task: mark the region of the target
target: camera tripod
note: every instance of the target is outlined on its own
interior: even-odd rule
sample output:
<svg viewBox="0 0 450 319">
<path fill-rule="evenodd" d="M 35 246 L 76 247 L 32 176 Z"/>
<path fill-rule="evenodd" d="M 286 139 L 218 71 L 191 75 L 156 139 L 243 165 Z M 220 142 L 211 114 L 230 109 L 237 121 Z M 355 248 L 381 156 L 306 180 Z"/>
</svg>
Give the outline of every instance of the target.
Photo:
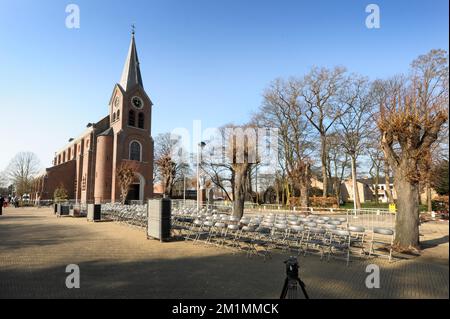
<svg viewBox="0 0 450 319">
<path fill-rule="evenodd" d="M 306 291 L 305 285 L 303 281 L 299 278 L 298 271 L 298 263 L 296 257 L 290 257 L 286 262 L 285 260 L 286 266 L 286 270 L 287 276 L 285 280 L 280 299 L 299 299 L 298 288 L 299 285 L 301 289 L 306 300 L 310 298 L 309 297 Z"/>
</svg>

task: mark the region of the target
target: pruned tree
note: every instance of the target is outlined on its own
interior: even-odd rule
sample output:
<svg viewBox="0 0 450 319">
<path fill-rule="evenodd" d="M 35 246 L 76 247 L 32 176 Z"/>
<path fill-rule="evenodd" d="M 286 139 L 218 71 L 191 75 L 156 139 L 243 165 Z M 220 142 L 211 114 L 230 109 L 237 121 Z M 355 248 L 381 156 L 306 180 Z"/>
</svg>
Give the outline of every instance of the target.
<svg viewBox="0 0 450 319">
<path fill-rule="evenodd" d="M 22 195 L 31 192 L 31 184 L 34 176 L 38 173 L 40 166 L 40 162 L 36 154 L 29 152 L 21 152 L 16 154 L 7 167 L 6 172 L 7 176 L 11 182 L 15 187 L 17 195 L 21 196 Z"/>
<path fill-rule="evenodd" d="M 158 135 L 155 139 L 155 160 L 154 160 L 156 179 L 161 183 L 165 195 L 172 196 L 174 185 L 189 174 L 190 168 L 184 155 L 185 155 L 184 151 L 181 145 L 181 140 L 179 136 L 175 136 L 169 133 L 164 133 Z"/>
<path fill-rule="evenodd" d="M 372 87 L 372 96 L 374 101 L 377 105 L 381 105 L 385 104 L 390 97 L 395 95 L 402 90 L 407 79 L 404 75 L 398 75 L 385 80 L 377 80 L 373 82 Z M 383 151 L 384 163 L 383 161 L 384 173 L 384 177 L 385 193 L 387 197 L 389 204 L 394 204 L 394 199 L 393 194 L 390 186 L 391 182 L 392 171 L 388 159 L 384 155 Z M 379 144 L 380 149 L 381 147 L 380 141 L 382 136 L 379 133 L 375 135 L 378 136 L 378 140 L 372 143 Z"/>
<path fill-rule="evenodd" d="M 240 218 L 244 215 L 244 204 L 246 195 L 249 187 L 248 182 L 248 176 L 251 166 L 258 162 L 258 157 L 256 148 L 257 138 L 257 129 L 245 124 L 244 126 L 228 126 L 226 137 L 226 155 L 230 163 L 234 173 L 234 183 L 233 187 L 234 191 L 233 206 L 233 216 Z"/>
<path fill-rule="evenodd" d="M 126 201 L 130 186 L 131 186 L 135 179 L 136 167 L 131 163 L 127 161 L 123 161 L 117 168 L 117 170 L 116 174 L 121 194 L 120 197 L 121 203 L 125 205 Z"/>
<path fill-rule="evenodd" d="M 394 183 L 398 195 L 396 221 L 395 247 L 400 250 L 419 249 L 419 210 L 418 195 L 419 189 L 418 185 L 421 178 L 421 172 L 420 167 L 422 159 L 427 157 L 441 130 L 448 117 L 448 85 L 443 81 L 437 81 L 448 76 L 448 57 L 443 58 L 443 52 L 434 50 L 426 55 L 419 58 L 412 63 L 414 72 L 409 82 L 386 99 L 380 106 L 380 111 L 377 124 L 381 132 L 381 143 L 383 151 L 394 173 Z M 425 88 L 430 85 L 435 89 L 434 94 L 425 94 Z M 434 81 L 429 81 L 430 73 L 435 73 Z"/>
</svg>

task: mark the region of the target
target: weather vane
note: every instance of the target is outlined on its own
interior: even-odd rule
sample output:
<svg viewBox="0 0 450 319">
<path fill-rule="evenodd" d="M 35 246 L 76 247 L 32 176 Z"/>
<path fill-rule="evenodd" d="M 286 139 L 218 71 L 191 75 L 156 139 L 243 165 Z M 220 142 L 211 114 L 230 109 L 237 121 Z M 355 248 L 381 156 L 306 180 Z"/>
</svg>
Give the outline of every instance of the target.
<svg viewBox="0 0 450 319">
<path fill-rule="evenodd" d="M 135 35 L 135 24 L 133 24 L 131 25 L 132 31 L 132 35 Z"/>
</svg>

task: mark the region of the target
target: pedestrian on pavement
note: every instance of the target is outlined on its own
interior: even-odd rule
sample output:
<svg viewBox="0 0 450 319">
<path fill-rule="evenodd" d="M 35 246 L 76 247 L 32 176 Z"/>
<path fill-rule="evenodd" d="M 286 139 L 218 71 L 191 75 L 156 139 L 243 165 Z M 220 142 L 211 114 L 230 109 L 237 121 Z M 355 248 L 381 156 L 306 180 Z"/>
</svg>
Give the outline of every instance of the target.
<svg viewBox="0 0 450 319">
<path fill-rule="evenodd" d="M 0 215 L 2 215 L 3 205 L 5 201 L 3 195 L 0 195 Z"/>
</svg>

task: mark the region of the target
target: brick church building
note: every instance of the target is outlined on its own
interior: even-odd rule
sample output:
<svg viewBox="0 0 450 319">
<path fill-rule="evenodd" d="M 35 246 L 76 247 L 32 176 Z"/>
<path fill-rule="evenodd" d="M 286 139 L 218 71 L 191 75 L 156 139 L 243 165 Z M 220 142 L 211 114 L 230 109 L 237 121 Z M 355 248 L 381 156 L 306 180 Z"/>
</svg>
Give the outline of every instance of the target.
<svg viewBox="0 0 450 319">
<path fill-rule="evenodd" d="M 84 203 L 89 202 L 120 201 L 120 190 L 116 176 L 117 168 L 124 162 L 132 163 L 136 170 L 135 179 L 129 190 L 128 200 L 144 200 L 153 196 L 153 140 L 151 136 L 151 119 L 152 103 L 144 89 L 135 41 L 134 31 L 120 82 L 115 85 L 109 102 L 109 114 L 97 122 L 88 124 L 84 132 L 76 138 L 70 140 L 68 144 L 56 153 L 53 162 L 53 167 L 47 169 L 36 180 L 33 196 L 42 200 L 53 199 L 54 190 L 62 184 L 68 192 L 70 198 Z"/>
</svg>

